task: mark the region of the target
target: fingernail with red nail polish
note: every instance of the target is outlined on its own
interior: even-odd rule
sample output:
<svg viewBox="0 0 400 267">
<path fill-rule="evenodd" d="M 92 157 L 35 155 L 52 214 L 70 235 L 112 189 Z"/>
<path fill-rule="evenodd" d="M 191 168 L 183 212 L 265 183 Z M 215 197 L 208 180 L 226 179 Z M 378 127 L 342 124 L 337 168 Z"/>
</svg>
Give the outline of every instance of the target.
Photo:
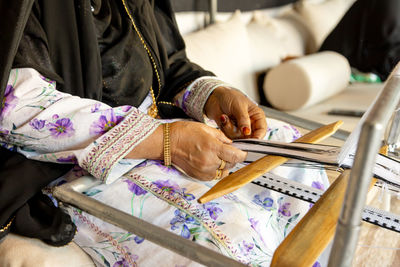
<svg viewBox="0 0 400 267">
<path fill-rule="evenodd" d="M 242 129 L 242 133 L 247 136 L 250 135 L 251 131 L 248 127 L 243 127 Z"/>
<path fill-rule="evenodd" d="M 220 119 L 222 124 L 226 124 L 227 120 L 227 116 L 225 115 L 221 115 Z"/>
</svg>

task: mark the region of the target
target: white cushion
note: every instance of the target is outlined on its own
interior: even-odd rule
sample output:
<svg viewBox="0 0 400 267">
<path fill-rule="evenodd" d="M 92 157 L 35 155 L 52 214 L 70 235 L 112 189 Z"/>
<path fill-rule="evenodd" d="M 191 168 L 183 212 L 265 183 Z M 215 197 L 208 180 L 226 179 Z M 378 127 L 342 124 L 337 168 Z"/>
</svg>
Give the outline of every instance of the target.
<svg viewBox="0 0 400 267">
<path fill-rule="evenodd" d="M 316 52 L 319 48 L 327 36 L 333 29 L 337 24 L 349 8 L 356 0 L 327 0 L 322 2 L 305 1 L 301 1 L 297 2 L 294 6 L 294 12 L 300 15 L 302 21 L 308 28 L 312 34 L 312 38 L 313 43 L 312 48 L 310 52 Z"/>
<path fill-rule="evenodd" d="M 202 67 L 215 73 L 220 78 L 226 82 L 241 90 L 256 101 L 260 100 L 256 89 L 255 80 L 251 72 L 251 64 L 248 38 L 245 24 L 242 22 L 240 12 L 236 12 L 227 22 L 219 22 L 204 29 L 184 36 L 188 58 Z"/>
<path fill-rule="evenodd" d="M 248 33 L 252 55 L 252 63 L 254 72 L 265 70 L 278 64 L 285 58 L 289 56 L 301 56 L 305 54 L 307 37 L 308 37 L 307 32 L 303 25 L 298 24 L 291 17 L 279 17 L 275 18 L 260 12 L 256 11 L 251 22 L 247 26 Z"/>
<path fill-rule="evenodd" d="M 322 52 L 287 61 L 271 69 L 267 75 L 264 84 L 264 92 L 268 100 L 274 108 L 289 111 L 307 107 L 326 99 L 344 90 L 348 84 L 350 77 L 350 65 L 345 57 L 335 52 L 329 51 Z"/>
</svg>

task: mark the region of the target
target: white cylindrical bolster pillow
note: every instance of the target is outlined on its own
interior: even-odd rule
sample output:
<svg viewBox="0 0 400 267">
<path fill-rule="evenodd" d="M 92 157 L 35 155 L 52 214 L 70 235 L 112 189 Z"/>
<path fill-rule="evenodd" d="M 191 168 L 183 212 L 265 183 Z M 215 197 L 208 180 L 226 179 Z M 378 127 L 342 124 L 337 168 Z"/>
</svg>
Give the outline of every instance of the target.
<svg viewBox="0 0 400 267">
<path fill-rule="evenodd" d="M 267 99 L 271 104 L 275 108 L 289 111 L 307 107 L 326 99 L 344 90 L 347 86 L 349 82 L 351 73 L 350 65 L 345 57 L 335 52 L 328 51 L 318 53 L 285 62 L 275 67 L 268 72 L 264 82 L 263 89 Z"/>
</svg>

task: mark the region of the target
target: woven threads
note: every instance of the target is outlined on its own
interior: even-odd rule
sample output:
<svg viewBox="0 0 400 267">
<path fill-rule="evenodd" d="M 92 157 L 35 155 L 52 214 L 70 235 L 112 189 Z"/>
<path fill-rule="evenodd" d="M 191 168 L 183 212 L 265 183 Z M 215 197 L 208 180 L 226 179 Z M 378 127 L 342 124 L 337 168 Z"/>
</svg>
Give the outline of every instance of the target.
<svg viewBox="0 0 400 267">
<path fill-rule="evenodd" d="M 163 126 L 163 147 L 164 165 L 167 166 L 171 166 L 171 158 L 170 139 L 170 125 L 169 123 L 165 123 Z"/>
</svg>

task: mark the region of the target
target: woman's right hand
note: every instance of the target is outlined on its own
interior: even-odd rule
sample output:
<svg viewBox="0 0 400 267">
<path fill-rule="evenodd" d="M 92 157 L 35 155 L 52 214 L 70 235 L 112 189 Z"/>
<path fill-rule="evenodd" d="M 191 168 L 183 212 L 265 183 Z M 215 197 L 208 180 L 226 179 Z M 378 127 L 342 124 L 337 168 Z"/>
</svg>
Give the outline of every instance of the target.
<svg viewBox="0 0 400 267">
<path fill-rule="evenodd" d="M 170 132 L 171 154 L 172 163 L 179 167 L 190 176 L 202 180 L 211 180 L 216 177 L 217 171 L 221 164 L 222 160 L 227 163 L 222 173 L 222 177 L 229 175 L 229 169 L 233 167 L 236 163 L 244 161 L 247 155 L 247 153 L 236 148 L 231 145 L 232 141 L 225 136 L 223 132 L 199 122 L 183 121 L 171 123 Z"/>
</svg>

